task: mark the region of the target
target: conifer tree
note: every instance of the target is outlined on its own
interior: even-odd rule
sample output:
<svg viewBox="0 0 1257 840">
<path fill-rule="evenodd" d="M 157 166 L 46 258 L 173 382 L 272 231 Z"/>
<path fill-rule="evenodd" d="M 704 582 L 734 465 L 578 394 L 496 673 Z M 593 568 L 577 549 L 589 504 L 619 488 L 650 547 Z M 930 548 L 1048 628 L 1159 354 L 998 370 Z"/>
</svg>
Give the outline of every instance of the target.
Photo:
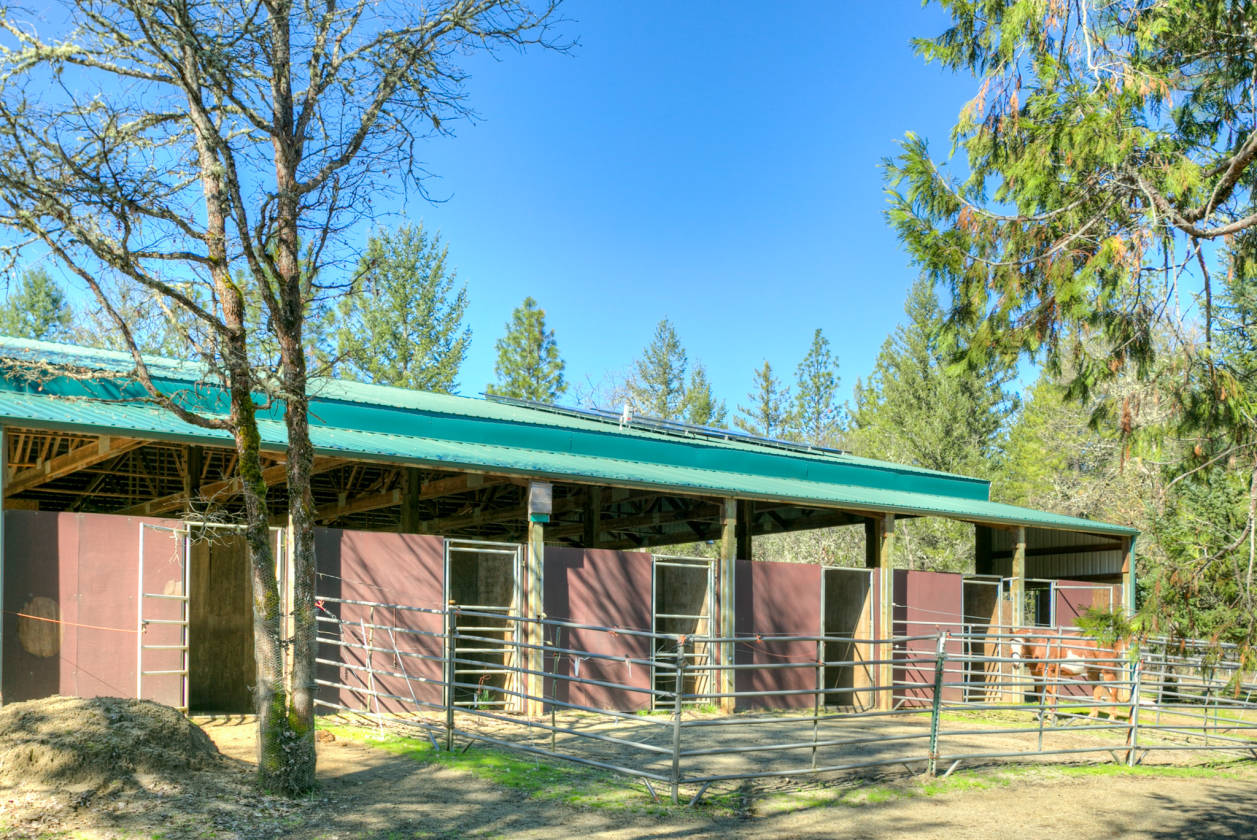
<svg viewBox="0 0 1257 840">
<path fill-rule="evenodd" d="M 837 400 L 837 391 L 841 382 L 838 372 L 838 363 L 831 350 L 830 342 L 818 327 L 814 333 L 808 352 L 796 369 L 796 390 L 792 434 L 800 440 L 813 445 L 831 447 L 837 445 L 842 423 L 842 412 Z"/>
<path fill-rule="evenodd" d="M 689 383 L 685 396 L 685 422 L 696 425 L 720 428 L 724 427 L 727 415 L 727 409 L 724 401 L 715 399 L 704 365 L 696 364 L 691 374 Z"/>
<path fill-rule="evenodd" d="M 635 412 L 669 420 L 679 420 L 683 418 L 686 405 L 686 394 L 688 358 L 670 321 L 665 318 L 658 323 L 651 341 L 644 350 L 641 358 L 635 362 L 633 375 L 627 386 L 628 397 Z"/>
<path fill-rule="evenodd" d="M 860 454 L 939 470 L 981 476 L 989 475 L 999 454 L 1001 435 L 1017 401 L 1005 388 L 1016 371 L 1010 366 L 991 363 L 979 370 L 950 370 L 948 349 L 943 332 L 943 314 L 933 290 L 923 279 L 912 286 L 905 308 L 907 319 L 883 345 L 869 380 L 857 384 L 854 395 L 853 434 Z"/>
<path fill-rule="evenodd" d="M 70 329 L 72 317 L 70 308 L 60 287 L 47 272 L 39 268 L 25 270 L 14 287 L 10 288 L 4 303 L 0 307 L 0 335 L 40 340 L 56 341 L 67 337 Z"/>
<path fill-rule="evenodd" d="M 456 391 L 458 373 L 470 346 L 470 329 L 462 325 L 467 303 L 466 287 L 457 285 L 455 271 L 447 266 L 447 249 L 438 235 L 429 237 L 420 224 L 372 235 L 362 256 L 351 293 L 339 303 L 332 369 L 335 375 L 367 382 L 448 393 Z"/>
<path fill-rule="evenodd" d="M 560 356 L 552 329 L 547 329 L 544 310 L 538 308 L 536 300 L 529 296 L 513 311 L 510 322 L 505 325 L 506 333 L 496 342 L 497 356 L 495 371 L 497 381 L 486 388 L 487 393 L 537 401 L 552 404 L 568 387 L 564 377 L 565 364 Z"/>
<path fill-rule="evenodd" d="M 749 406 L 737 406 L 742 415 L 734 421 L 737 427 L 750 434 L 771 438 L 780 438 L 793 426 L 790 391 L 773 373 L 770 362 L 764 361 L 763 365 L 755 371 L 752 391 L 748 395 Z"/>
</svg>

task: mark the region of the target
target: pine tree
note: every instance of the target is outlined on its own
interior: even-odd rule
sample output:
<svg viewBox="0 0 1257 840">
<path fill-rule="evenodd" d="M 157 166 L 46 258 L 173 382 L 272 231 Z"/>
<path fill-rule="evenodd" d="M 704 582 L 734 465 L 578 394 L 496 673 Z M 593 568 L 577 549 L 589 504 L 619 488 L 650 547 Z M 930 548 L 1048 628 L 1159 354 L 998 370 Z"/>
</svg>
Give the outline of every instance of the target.
<svg viewBox="0 0 1257 840">
<path fill-rule="evenodd" d="M 818 327 L 814 333 L 808 352 L 796 369 L 796 390 L 792 434 L 802 441 L 817 446 L 833 447 L 837 445 L 842 425 L 842 412 L 837 400 L 837 392 L 841 382 L 838 372 L 838 363 L 831 350 L 829 341 Z"/>
<path fill-rule="evenodd" d="M 992 363 L 979 370 L 952 371 L 949 367 L 950 356 L 944 340 L 942 311 L 931 286 L 922 279 L 911 288 L 905 310 L 908 320 L 884 343 L 869 381 L 857 383 L 854 396 L 853 435 L 861 454 L 944 471 L 980 476 L 990 475 L 999 454 L 1001 435 L 1017 401 L 1005 388 L 1015 373 L 1013 368 Z"/>
<path fill-rule="evenodd" d="M 462 324 L 467 304 L 466 287 L 456 285 L 456 273 L 447 266 L 447 248 L 437 235 L 429 238 L 420 224 L 373 236 L 369 241 L 352 288 L 338 306 L 339 317 L 332 368 L 335 375 L 373 383 L 449 393 L 456 391 L 459 370 L 469 349 L 471 334 Z"/>
<path fill-rule="evenodd" d="M 14 337 L 52 341 L 68 338 L 72 317 L 70 308 L 60 287 L 47 272 L 39 268 L 25 270 L 14 288 L 10 288 L 8 296 L 0 307 L 0 334 Z"/>
<path fill-rule="evenodd" d="M 695 364 L 685 396 L 685 408 L 684 421 L 694 425 L 722 428 L 726 424 L 727 410 L 724 400 L 715 400 L 704 366 L 700 364 Z"/>
<path fill-rule="evenodd" d="M 1012 368 L 994 368 L 976 372 L 949 370 L 947 347 L 942 334 L 942 314 L 932 287 L 920 280 L 911 288 L 905 308 L 907 319 L 883 345 L 869 381 L 856 383 L 850 441 L 857 454 L 954 473 L 989 478 L 997 467 L 1002 435 L 1016 401 L 1004 388 L 1013 375 Z M 897 531 L 897 554 L 910 567 L 964 572 L 972 563 L 972 529 L 961 523 L 927 518 L 907 523 Z"/>
<path fill-rule="evenodd" d="M 749 406 L 737 406 L 742 415 L 734 421 L 736 426 L 750 434 L 771 438 L 781 438 L 793 424 L 790 392 L 773 373 L 770 362 L 766 361 L 754 374 L 753 390 L 748 394 Z"/>
<path fill-rule="evenodd" d="M 531 296 L 512 312 L 511 321 L 505 325 L 506 333 L 496 342 L 497 360 L 495 367 L 496 382 L 486 388 L 487 393 L 537 401 L 552 404 L 568 387 L 564 377 L 565 364 L 558 352 L 553 330 L 546 328 L 545 313 Z"/>
<path fill-rule="evenodd" d="M 634 366 L 634 374 L 627 386 L 628 397 L 635 412 L 669 420 L 681 420 L 685 414 L 688 357 L 677 336 L 674 328 L 667 318 L 657 324 L 652 340 Z"/>
</svg>

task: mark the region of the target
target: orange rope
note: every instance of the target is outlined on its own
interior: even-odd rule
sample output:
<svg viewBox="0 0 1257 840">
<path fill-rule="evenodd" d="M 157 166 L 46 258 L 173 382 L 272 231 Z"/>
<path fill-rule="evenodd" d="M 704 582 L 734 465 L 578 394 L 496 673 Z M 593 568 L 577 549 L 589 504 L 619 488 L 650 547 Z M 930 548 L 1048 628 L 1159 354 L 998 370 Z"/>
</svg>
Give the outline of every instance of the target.
<svg viewBox="0 0 1257 840">
<path fill-rule="evenodd" d="M 134 629 L 109 627 L 77 623 L 11 611 L 5 611 L 6 613 L 23 618 L 81 628 L 117 632 L 138 633 L 141 631 Z"/>
</svg>

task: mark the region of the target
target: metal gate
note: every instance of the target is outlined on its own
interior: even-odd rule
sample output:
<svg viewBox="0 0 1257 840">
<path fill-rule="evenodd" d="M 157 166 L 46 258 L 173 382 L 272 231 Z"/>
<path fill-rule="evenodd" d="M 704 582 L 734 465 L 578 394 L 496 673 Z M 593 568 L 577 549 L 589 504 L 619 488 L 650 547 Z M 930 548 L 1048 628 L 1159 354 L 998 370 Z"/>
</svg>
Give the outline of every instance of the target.
<svg viewBox="0 0 1257 840">
<path fill-rule="evenodd" d="M 711 670 L 693 667 L 714 665 L 714 631 L 712 618 L 715 614 L 715 561 L 710 559 L 663 555 L 652 555 L 652 623 L 654 633 L 672 635 L 683 633 L 688 637 L 685 656 L 689 674 L 684 690 L 686 694 L 702 694 L 711 690 L 707 684 Z M 706 589 L 701 598 L 693 599 L 694 605 L 685 611 L 665 607 L 669 602 L 667 592 L 662 590 L 672 569 L 681 574 L 689 573 L 700 575 Z M 655 638 L 652 651 L 652 685 L 656 691 L 675 691 L 675 666 L 677 651 L 675 644 L 667 639 Z M 652 703 L 658 701 L 658 696 L 652 694 Z M 657 668 L 656 663 L 666 667 Z"/>
<path fill-rule="evenodd" d="M 137 613 L 137 699 L 178 700 L 172 704 L 185 713 L 188 708 L 188 648 L 190 543 L 187 530 L 141 522 L 139 538 Z M 170 692 L 170 680 L 178 677 L 178 693 Z M 146 677 L 149 691 L 153 696 L 146 698 Z M 162 591 L 153 591 L 159 584 Z M 150 551 L 154 556 L 145 558 Z"/>
<path fill-rule="evenodd" d="M 454 660 L 454 706 L 518 711 L 523 708 L 519 695 L 523 693 L 520 669 L 524 663 L 520 645 L 524 632 L 519 619 L 523 609 L 522 588 L 524 558 L 523 546 L 511 543 L 450 539 L 445 542 L 444 585 L 446 603 L 474 614 L 457 618 L 454 634 L 446 627 L 447 646 L 452 644 Z"/>
</svg>

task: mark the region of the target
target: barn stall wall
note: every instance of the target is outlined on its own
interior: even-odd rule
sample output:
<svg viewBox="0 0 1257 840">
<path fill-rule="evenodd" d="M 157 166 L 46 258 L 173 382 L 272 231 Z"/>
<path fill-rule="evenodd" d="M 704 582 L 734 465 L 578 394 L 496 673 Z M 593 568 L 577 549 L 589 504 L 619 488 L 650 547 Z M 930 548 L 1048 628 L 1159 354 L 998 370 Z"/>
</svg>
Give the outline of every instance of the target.
<svg viewBox="0 0 1257 840">
<path fill-rule="evenodd" d="M 652 561 L 651 554 L 608 550 L 546 547 L 544 574 L 545 584 L 544 610 L 549 618 L 604 627 L 649 630 L 652 625 L 651 603 Z M 650 668 L 623 661 L 625 657 L 642 660 L 651 658 L 650 638 L 569 627 L 549 627 L 547 641 L 559 647 L 615 657 L 615 661 L 585 657 L 579 662 L 569 654 L 547 658 L 546 668 L 555 674 L 616 683 L 646 690 L 651 686 Z M 648 693 L 561 680 L 547 680 L 546 693 L 565 703 L 630 711 L 650 708 L 651 699 Z"/>
<path fill-rule="evenodd" d="M 1076 626 L 1078 619 L 1084 615 L 1088 609 L 1095 608 L 1105 610 L 1122 608 L 1120 584 L 1100 584 L 1093 582 L 1073 580 L 1058 580 L 1055 595 L 1055 613 L 1057 627 L 1067 628 Z"/>
<path fill-rule="evenodd" d="M 443 702 L 443 645 L 439 635 L 445 630 L 442 614 L 393 608 L 322 601 L 323 614 L 340 618 L 340 623 L 320 622 L 321 637 L 353 644 L 357 647 L 339 646 L 326 642 L 319 645 L 319 659 L 342 663 L 338 666 L 319 663 L 318 680 L 337 683 L 348 688 L 320 686 L 319 697 L 326 702 L 387 713 L 411 712 L 411 690 L 418 701 L 438 705 Z M 327 529 L 315 529 L 315 546 L 318 577 L 317 597 L 420 607 L 438 611 L 444 603 L 444 540 L 436 536 Z M 366 692 L 371 682 L 365 669 L 369 658 L 364 646 L 374 649 L 370 654 L 376 692 L 395 696 L 371 698 Z M 392 634 L 385 627 L 398 628 Z"/>
<path fill-rule="evenodd" d="M 942 630 L 960 634 L 963 630 L 964 599 L 963 576 L 959 574 L 909 570 L 895 570 L 893 574 L 893 610 L 894 632 L 896 636 L 931 636 L 927 638 L 912 639 L 896 644 L 896 657 L 909 656 L 913 663 L 894 668 L 895 700 L 911 705 L 929 702 L 933 696 L 932 686 L 937 642 L 932 636 Z M 960 657 L 963 653 L 963 641 L 955 639 L 945 641 L 945 652 L 950 656 Z M 962 699 L 962 689 L 958 686 L 944 688 L 943 699 L 949 701 Z M 957 677 L 953 674 L 946 678 L 954 682 Z"/>
<path fill-rule="evenodd" d="M 800 564 L 763 561 L 738 561 L 736 595 L 736 630 L 739 635 L 802 635 L 816 637 L 820 631 L 821 566 L 814 564 Z M 816 687 L 815 668 L 800 667 L 757 670 L 739 670 L 736 675 L 736 691 L 741 692 L 757 692 L 795 690 L 813 691 Z M 805 641 L 761 641 L 740 643 L 735 654 L 738 665 L 816 662 L 817 656 L 816 642 Z M 813 706 L 815 696 L 808 694 L 766 695 L 754 698 L 739 698 L 740 708 L 800 708 Z"/>
<path fill-rule="evenodd" d="M 6 703 L 54 695 L 135 697 L 136 691 L 137 599 L 141 522 L 168 529 L 179 526 L 177 521 L 92 514 L 15 511 L 4 511 L 4 609 L 3 696 Z M 167 531 L 148 529 L 145 538 L 145 592 L 182 595 L 183 561 L 181 544 Z M 178 675 L 146 676 L 144 697 L 172 705 L 182 703 L 182 681 Z M 145 651 L 145 670 L 177 670 L 182 665 L 179 651 Z M 144 636 L 144 644 L 177 644 L 179 631 L 172 625 L 150 625 Z M 172 599 L 145 603 L 146 618 L 178 618 L 179 601 Z"/>
</svg>

